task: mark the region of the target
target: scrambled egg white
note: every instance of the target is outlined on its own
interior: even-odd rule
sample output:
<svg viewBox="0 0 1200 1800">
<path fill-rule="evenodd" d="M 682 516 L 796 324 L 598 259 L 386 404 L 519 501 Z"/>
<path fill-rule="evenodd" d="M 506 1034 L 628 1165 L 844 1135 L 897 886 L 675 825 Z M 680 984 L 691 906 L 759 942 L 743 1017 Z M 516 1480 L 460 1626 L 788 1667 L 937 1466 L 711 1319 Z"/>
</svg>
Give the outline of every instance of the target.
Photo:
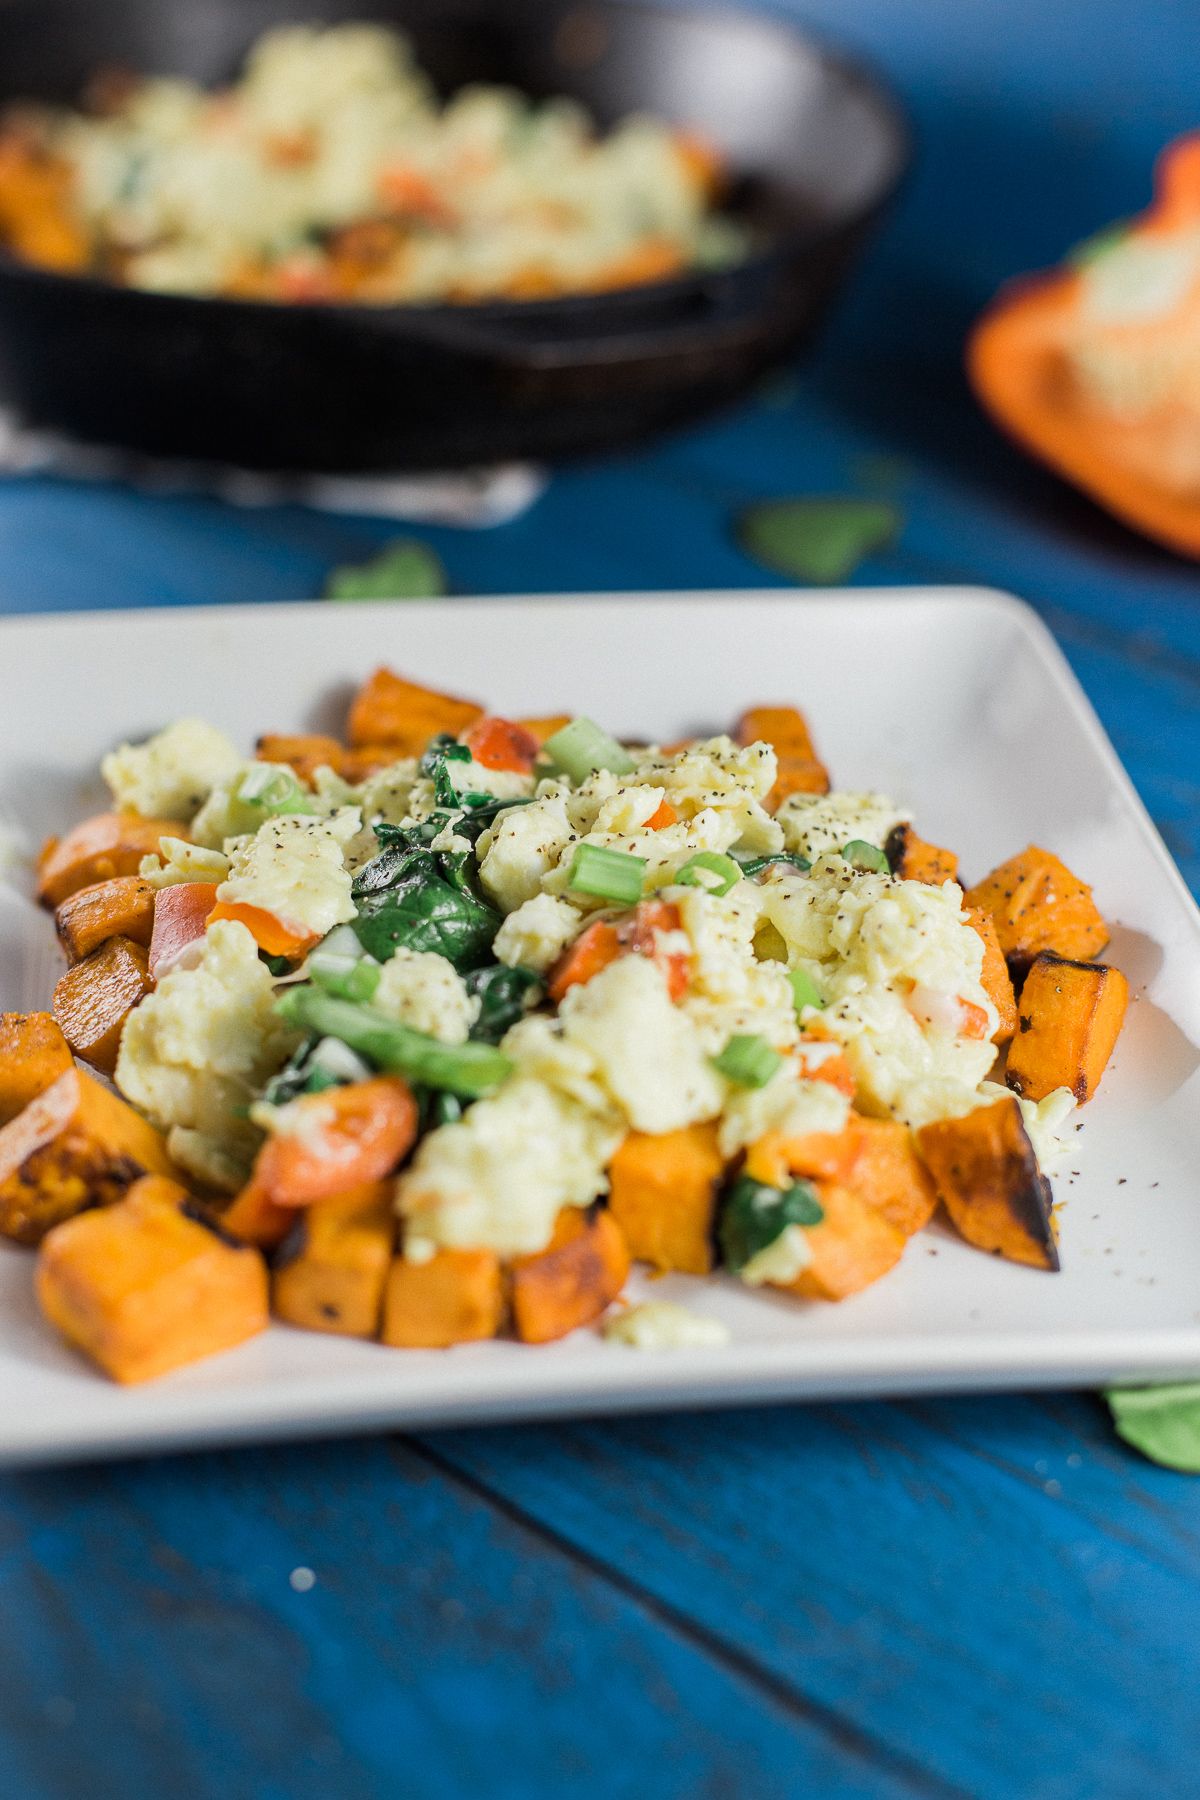
<svg viewBox="0 0 1200 1800">
<path fill-rule="evenodd" d="M 559 1211 L 565 1206 L 584 1207 L 607 1189 L 606 1168 L 626 1132 L 617 1114 L 599 1114 L 534 1078 L 519 1073 L 496 1092 L 476 1102 L 461 1121 L 441 1127 L 424 1138 L 411 1167 L 397 1182 L 398 1209 L 405 1224 L 405 1255 L 419 1259 L 422 1245 L 468 1248 L 486 1246 L 507 1257 L 536 1252 L 548 1243 Z"/>
<path fill-rule="evenodd" d="M 519 906 L 505 918 L 493 944 L 494 953 L 499 961 L 510 966 L 523 966 L 543 974 L 550 969 L 580 931 L 583 921 L 578 911 L 565 901 L 546 894 L 537 894 Z"/>
<path fill-rule="evenodd" d="M 141 744 L 124 744 L 103 758 L 100 770 L 118 808 L 149 818 L 191 820 L 207 799 L 213 788 L 241 764 L 237 750 L 222 732 L 199 719 L 187 718 L 176 721 Z"/>
<path fill-rule="evenodd" d="M 465 1043 L 480 1010 L 480 1001 L 470 995 L 464 982 L 449 961 L 433 952 L 414 952 L 401 945 L 384 964 L 372 1002 L 375 1011 L 448 1044 Z"/>
<path fill-rule="evenodd" d="M 638 1350 L 663 1351 L 672 1349 L 722 1347 L 730 1342 L 731 1332 L 723 1321 L 699 1314 L 675 1302 L 661 1300 L 640 1303 L 617 1312 L 605 1323 L 603 1335 L 607 1341 L 619 1343 Z"/>
<path fill-rule="evenodd" d="M 217 889 L 217 901 L 253 906 L 273 915 L 299 935 L 324 936 L 338 924 L 354 919 L 356 910 L 351 893 L 351 876 L 345 862 L 345 846 L 357 833 L 361 822 L 356 808 L 343 808 L 324 820 L 299 813 L 268 819 L 251 838 L 233 847 L 229 877 Z"/>
<path fill-rule="evenodd" d="M 221 920 L 208 928 L 200 961 L 168 974 L 129 1016 L 123 1032 L 115 1074 L 117 1088 L 168 1135 L 168 1150 L 181 1165 L 213 1185 L 232 1190 L 243 1181 L 260 1136 L 245 1114 L 255 1091 L 277 1070 L 293 1046 L 295 1036 L 274 1011 L 274 984 L 249 931 L 239 923 Z"/>
<path fill-rule="evenodd" d="M 207 848 L 170 836 L 165 836 L 159 839 L 159 854 L 144 856 L 139 866 L 139 876 L 155 888 L 190 882 L 202 882 L 220 884 L 229 874 L 230 860 L 222 851 Z"/>
<path fill-rule="evenodd" d="M 792 794 L 781 803 L 777 816 L 785 847 L 814 861 L 826 852 L 840 852 L 851 840 L 859 840 L 882 849 L 893 828 L 911 819 L 911 814 L 897 807 L 885 796 L 874 793 L 835 792 L 826 795 Z"/>
<path fill-rule="evenodd" d="M 955 1095 L 975 1091 L 991 1069 L 995 1053 L 990 1039 L 999 1019 L 981 982 L 984 945 L 963 914 L 961 890 L 953 882 L 938 886 L 857 871 L 836 854 L 819 857 L 809 873 L 773 871 L 761 888 L 763 913 L 786 945 L 789 965 L 810 973 L 826 1003 L 823 1026 L 842 1043 L 858 1084 L 860 1105 L 878 1114 L 899 1117 L 915 1128 L 952 1110 Z M 977 1008 L 987 1023 L 982 1036 L 970 1037 L 918 1017 L 907 1002 L 915 985 Z"/>
</svg>

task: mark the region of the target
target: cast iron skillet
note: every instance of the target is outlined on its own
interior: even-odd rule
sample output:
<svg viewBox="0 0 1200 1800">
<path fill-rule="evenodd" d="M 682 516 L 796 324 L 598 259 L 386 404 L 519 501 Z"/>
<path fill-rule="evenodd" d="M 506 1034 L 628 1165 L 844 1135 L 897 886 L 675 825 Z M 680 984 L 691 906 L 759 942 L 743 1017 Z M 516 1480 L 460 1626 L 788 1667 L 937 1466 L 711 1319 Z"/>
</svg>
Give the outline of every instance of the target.
<svg viewBox="0 0 1200 1800">
<path fill-rule="evenodd" d="M 33 421 L 131 449 L 263 467 L 358 470 L 466 465 L 519 456 L 550 458 L 631 443 L 729 402 L 811 336 L 863 236 L 894 189 L 907 159 L 907 134 L 895 107 L 869 76 L 784 26 L 753 15 L 628 4 L 621 0 L 103 0 L 0 0 L 0 96 L 74 101 L 91 70 L 108 63 L 214 81 L 228 78 L 261 31 L 286 21 L 392 21 L 413 35 L 420 61 L 447 90 L 473 79 L 501 80 L 535 95 L 574 94 L 605 122 L 640 108 L 703 132 L 723 149 L 740 177 L 736 205 L 762 235 L 762 248 L 739 266 L 597 297 L 453 306 L 296 306 L 155 295 L 33 270 L 0 253 L 0 388 Z"/>
</svg>

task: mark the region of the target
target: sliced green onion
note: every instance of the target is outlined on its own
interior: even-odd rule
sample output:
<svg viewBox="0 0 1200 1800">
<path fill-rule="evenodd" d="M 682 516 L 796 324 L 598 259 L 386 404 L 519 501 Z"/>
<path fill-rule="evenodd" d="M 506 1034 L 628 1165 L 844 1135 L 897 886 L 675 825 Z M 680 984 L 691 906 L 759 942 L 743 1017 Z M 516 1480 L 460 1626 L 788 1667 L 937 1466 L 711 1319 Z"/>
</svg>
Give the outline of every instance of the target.
<svg viewBox="0 0 1200 1800">
<path fill-rule="evenodd" d="M 739 1034 L 731 1037 L 721 1052 L 712 1059 L 715 1068 L 728 1080 L 746 1088 L 757 1089 L 767 1085 L 781 1065 L 783 1059 L 761 1036 Z"/>
<path fill-rule="evenodd" d="M 811 869 L 811 861 L 799 852 L 783 851 L 756 856 L 748 856 L 744 853 L 734 852 L 734 857 L 738 862 L 743 875 L 748 879 L 756 876 L 771 865 L 791 866 L 804 873 Z"/>
<path fill-rule="evenodd" d="M 798 969 L 788 972 L 788 979 L 792 988 L 795 1009 L 798 1015 L 806 1007 L 824 1008 L 825 1002 L 813 978 L 807 971 Z"/>
<path fill-rule="evenodd" d="M 728 893 L 742 878 L 742 870 L 732 858 L 722 853 L 703 851 L 692 856 L 681 868 L 675 878 L 677 885 L 696 886 L 719 897 Z"/>
<path fill-rule="evenodd" d="M 634 904 L 642 897 L 646 859 L 625 852 L 587 843 L 580 843 L 573 856 L 568 877 L 568 887 L 627 907 Z"/>
<path fill-rule="evenodd" d="M 278 1014 L 299 1028 L 338 1039 L 378 1069 L 402 1075 L 413 1082 L 473 1098 L 483 1094 L 505 1079 L 514 1065 L 495 1047 L 476 1042 L 450 1046 L 367 1008 L 322 992 L 315 987 L 295 986 L 276 1001 Z"/>
<path fill-rule="evenodd" d="M 590 719 L 581 715 L 547 739 L 543 746 L 543 753 L 578 786 L 594 771 L 603 769 L 619 775 L 632 773 L 635 764 L 625 749 Z"/>
<path fill-rule="evenodd" d="M 855 839 L 846 843 L 841 854 L 845 860 L 864 872 L 890 873 L 890 866 L 883 850 L 863 840 Z"/>
<path fill-rule="evenodd" d="M 337 998 L 358 1003 L 368 1003 L 374 998 L 382 972 L 381 965 L 369 957 L 352 960 L 322 956 L 320 952 L 314 952 L 306 966 L 306 972 L 322 991 Z"/>
<path fill-rule="evenodd" d="M 313 802 L 292 773 L 265 763 L 248 771 L 239 784 L 236 797 L 244 803 L 262 807 L 264 811 L 277 814 L 311 814 L 316 810 Z"/>
</svg>

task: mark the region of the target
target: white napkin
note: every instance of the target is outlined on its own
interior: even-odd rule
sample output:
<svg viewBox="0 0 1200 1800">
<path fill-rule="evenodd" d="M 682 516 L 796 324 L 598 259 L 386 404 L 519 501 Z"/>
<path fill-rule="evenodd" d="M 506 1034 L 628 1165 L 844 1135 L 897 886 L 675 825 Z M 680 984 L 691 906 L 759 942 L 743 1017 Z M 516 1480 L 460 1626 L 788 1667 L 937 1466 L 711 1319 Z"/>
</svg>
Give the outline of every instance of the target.
<svg viewBox="0 0 1200 1800">
<path fill-rule="evenodd" d="M 363 514 L 410 522 L 484 528 L 505 524 L 519 517 L 535 503 L 547 485 L 548 475 L 535 464 L 513 463 L 468 470 L 424 473 L 334 474 L 256 471 L 229 465 L 150 457 L 112 447 L 89 444 L 25 425 L 16 414 L 0 407 L 0 474 L 47 474 L 85 481 L 124 481 L 143 490 L 160 493 L 211 493 L 243 507 L 261 507 L 294 501 L 320 510 Z"/>
</svg>

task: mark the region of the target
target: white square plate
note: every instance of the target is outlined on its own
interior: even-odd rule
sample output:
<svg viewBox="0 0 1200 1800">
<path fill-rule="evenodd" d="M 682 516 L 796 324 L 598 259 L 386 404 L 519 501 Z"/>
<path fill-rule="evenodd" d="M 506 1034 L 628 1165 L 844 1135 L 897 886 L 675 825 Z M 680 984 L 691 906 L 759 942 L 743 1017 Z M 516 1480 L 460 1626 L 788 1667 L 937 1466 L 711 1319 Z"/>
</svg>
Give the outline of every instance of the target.
<svg viewBox="0 0 1200 1800">
<path fill-rule="evenodd" d="M 881 789 L 913 807 L 922 832 L 957 849 L 970 878 L 1032 841 L 1044 843 L 1093 883 L 1135 998 L 1113 1065 L 1060 1177 L 1062 1274 L 1054 1276 L 988 1258 L 935 1227 L 912 1242 L 900 1270 L 842 1306 L 806 1305 L 723 1281 L 673 1277 L 653 1288 L 726 1319 L 734 1337 L 729 1348 L 648 1354 L 605 1343 L 590 1329 L 548 1348 L 504 1342 L 414 1353 L 276 1327 L 247 1346 L 137 1390 L 117 1389 L 65 1349 L 34 1309 L 29 1253 L 0 1249 L 0 1458 L 25 1461 L 364 1428 L 718 1403 L 1195 1376 L 1200 1370 L 1200 1050 L 1200 916 L 1055 644 L 1026 606 L 979 589 L 823 594 L 742 593 L 196 610 L 13 619 L 0 624 L 0 811 L 30 847 L 103 801 L 93 771 L 107 747 L 185 713 L 201 713 L 249 746 L 260 730 L 338 726 L 350 686 L 382 661 L 510 712 L 587 711 L 620 734 L 670 739 L 698 727 L 721 728 L 753 701 L 799 702 L 840 787 Z M 21 891 L 0 897 L 0 1004 L 45 1006 L 57 966 L 51 926 Z"/>
</svg>

